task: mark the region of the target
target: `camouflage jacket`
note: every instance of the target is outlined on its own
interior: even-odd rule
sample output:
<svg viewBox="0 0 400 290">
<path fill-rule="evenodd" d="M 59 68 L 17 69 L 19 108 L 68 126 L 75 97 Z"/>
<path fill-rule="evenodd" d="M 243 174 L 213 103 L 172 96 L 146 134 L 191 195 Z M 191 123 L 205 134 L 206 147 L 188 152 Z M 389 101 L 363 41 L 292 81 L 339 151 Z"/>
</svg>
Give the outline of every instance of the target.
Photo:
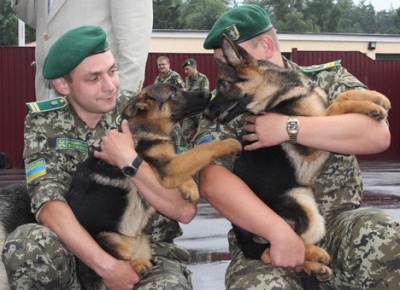
<svg viewBox="0 0 400 290">
<path fill-rule="evenodd" d="M 181 89 L 184 89 L 185 91 L 185 85 L 183 80 L 179 74 L 179 73 L 176 72 L 172 70 L 171 70 L 164 76 L 163 76 L 159 74 L 156 78 L 154 82 L 154 84 L 161 83 L 169 83 L 174 85 Z"/>
<path fill-rule="evenodd" d="M 198 72 L 197 74 L 193 76 L 194 77 L 189 76 L 185 78 L 185 87 L 187 91 L 205 91 L 209 92 L 210 88 L 209 81 L 206 75 L 203 74 Z"/>
<path fill-rule="evenodd" d="M 352 155 L 332 154 L 317 179 L 314 186 L 314 192 L 321 211 L 326 216 L 332 214 L 337 210 L 344 210 L 359 207 L 362 201 L 362 182 L 359 168 L 356 157 Z M 306 67 L 301 67 L 291 61 L 284 59 L 285 64 L 287 68 L 295 70 L 301 73 L 306 81 L 312 84 L 316 84 L 322 88 L 327 94 L 330 103 L 343 91 L 354 89 L 366 89 L 366 86 L 358 80 L 340 65 L 340 61 L 336 61 L 328 64 Z M 226 125 L 215 124 L 203 118 L 200 123 L 198 132 L 195 137 L 195 144 L 199 144 L 213 140 L 219 140 L 231 137 L 236 138 L 240 140 L 246 114 L 242 114 L 234 119 Z M 214 162 L 231 170 L 233 167 L 234 157 L 230 156 L 225 156 Z"/>
<path fill-rule="evenodd" d="M 52 200 L 60 200 L 65 202 L 64 195 L 68 189 L 71 181 L 72 175 L 75 171 L 78 164 L 86 159 L 90 153 L 99 147 L 101 137 L 107 134 L 108 130 L 118 128 L 117 121 L 124 106 L 132 94 L 127 91 L 121 91 L 118 97 L 116 108 L 112 111 L 104 114 L 95 129 L 91 129 L 78 117 L 66 98 L 61 97 L 56 99 L 28 104 L 31 111 L 26 117 L 24 138 L 25 142 L 24 155 L 24 160 L 27 178 L 28 192 L 30 196 L 32 212 L 36 214 L 45 203 Z M 169 241 L 182 234 L 178 223 L 165 217 L 160 214 L 156 214 L 148 228 L 153 241 Z M 58 101 L 64 105 L 56 105 L 57 109 L 39 110 L 33 113 L 31 107 Z"/>
</svg>

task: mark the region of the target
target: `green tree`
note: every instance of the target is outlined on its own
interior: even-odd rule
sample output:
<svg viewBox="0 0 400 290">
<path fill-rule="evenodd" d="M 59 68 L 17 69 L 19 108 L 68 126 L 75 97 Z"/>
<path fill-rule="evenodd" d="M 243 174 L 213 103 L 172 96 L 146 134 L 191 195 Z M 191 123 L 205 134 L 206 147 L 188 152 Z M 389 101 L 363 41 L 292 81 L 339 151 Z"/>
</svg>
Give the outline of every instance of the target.
<svg viewBox="0 0 400 290">
<path fill-rule="evenodd" d="M 180 10 L 181 20 L 182 25 L 181 26 L 187 29 L 210 30 L 215 22 L 226 10 L 228 5 L 230 4 L 229 1 L 217 0 L 187 0 L 182 6 Z"/>
<path fill-rule="evenodd" d="M 13 46 L 18 45 L 18 19 L 14 12 L 11 8 L 10 0 L 0 0 L 0 46 Z M 31 27 L 26 26 L 25 37 L 27 42 L 31 42 L 35 40 L 35 32 Z"/>
<path fill-rule="evenodd" d="M 154 12 L 153 29 L 183 29 L 180 25 L 180 20 L 179 22 L 180 16 L 179 11 L 182 4 L 182 0 L 153 0 L 153 10 Z"/>
</svg>

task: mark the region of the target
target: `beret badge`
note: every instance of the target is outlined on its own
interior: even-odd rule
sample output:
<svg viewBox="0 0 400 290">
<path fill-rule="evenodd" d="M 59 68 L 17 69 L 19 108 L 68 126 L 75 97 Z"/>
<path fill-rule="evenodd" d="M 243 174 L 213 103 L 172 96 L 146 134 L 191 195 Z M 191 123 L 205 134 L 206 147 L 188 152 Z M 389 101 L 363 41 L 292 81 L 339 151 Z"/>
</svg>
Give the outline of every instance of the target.
<svg viewBox="0 0 400 290">
<path fill-rule="evenodd" d="M 239 39 L 240 37 L 240 33 L 238 29 L 237 28 L 236 24 L 232 24 L 228 26 L 225 29 L 227 36 L 233 41 L 235 41 Z"/>
</svg>

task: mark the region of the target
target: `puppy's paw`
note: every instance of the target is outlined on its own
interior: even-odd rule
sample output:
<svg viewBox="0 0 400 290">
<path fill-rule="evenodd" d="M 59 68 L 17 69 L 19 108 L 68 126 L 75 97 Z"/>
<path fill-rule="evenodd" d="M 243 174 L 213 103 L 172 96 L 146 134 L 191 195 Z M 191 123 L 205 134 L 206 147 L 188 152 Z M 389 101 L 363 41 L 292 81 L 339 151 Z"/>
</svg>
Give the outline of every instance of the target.
<svg viewBox="0 0 400 290">
<path fill-rule="evenodd" d="M 377 106 L 375 110 L 371 110 L 367 112 L 367 116 L 368 115 L 373 118 L 377 120 L 381 120 L 382 119 L 387 118 L 387 110 L 379 106 Z"/>
<path fill-rule="evenodd" d="M 323 249 L 314 245 L 306 245 L 306 247 L 305 260 L 308 261 L 315 262 L 327 265 L 329 263 L 331 259 L 329 254 Z"/>
<path fill-rule="evenodd" d="M 178 188 L 181 193 L 182 198 L 187 201 L 193 203 L 197 202 L 199 200 L 200 196 L 198 188 L 196 184 L 194 182 L 193 184 L 187 185 L 183 185 Z"/>
<path fill-rule="evenodd" d="M 320 282 L 325 282 L 333 278 L 333 272 L 328 266 L 315 262 L 305 261 L 304 270 L 307 274 L 315 276 Z"/>
<path fill-rule="evenodd" d="M 370 91 L 370 92 L 372 95 L 370 101 L 382 107 L 387 111 L 391 108 L 391 103 L 389 99 L 385 96 L 382 94 L 376 91 Z"/>
<path fill-rule="evenodd" d="M 141 259 L 132 260 L 130 263 L 132 268 L 138 275 L 142 277 L 148 274 L 151 269 L 152 269 L 153 265 L 150 261 L 146 259 L 140 258 Z"/>
</svg>

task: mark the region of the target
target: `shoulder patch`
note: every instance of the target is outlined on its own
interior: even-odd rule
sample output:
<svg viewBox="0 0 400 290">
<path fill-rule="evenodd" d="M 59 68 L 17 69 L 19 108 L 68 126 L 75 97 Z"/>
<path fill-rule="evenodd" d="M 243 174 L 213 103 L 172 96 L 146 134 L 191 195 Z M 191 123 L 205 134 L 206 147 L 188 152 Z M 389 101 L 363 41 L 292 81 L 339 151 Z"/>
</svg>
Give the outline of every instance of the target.
<svg viewBox="0 0 400 290">
<path fill-rule="evenodd" d="M 337 60 L 335 61 L 319 65 L 315 65 L 303 67 L 300 67 L 303 72 L 307 73 L 312 72 L 316 72 L 328 69 L 329 68 L 338 66 L 341 64 L 341 60 Z"/>
<path fill-rule="evenodd" d="M 28 183 L 37 178 L 42 176 L 46 174 L 46 163 L 44 158 L 41 158 L 28 164 L 25 169 L 26 169 L 26 178 Z"/>
<path fill-rule="evenodd" d="M 67 99 L 64 97 L 57 97 L 47 100 L 39 101 L 35 102 L 31 102 L 26 104 L 29 110 L 29 112 L 34 113 L 38 113 L 56 110 L 57 109 L 64 108 L 68 103 Z"/>
</svg>

